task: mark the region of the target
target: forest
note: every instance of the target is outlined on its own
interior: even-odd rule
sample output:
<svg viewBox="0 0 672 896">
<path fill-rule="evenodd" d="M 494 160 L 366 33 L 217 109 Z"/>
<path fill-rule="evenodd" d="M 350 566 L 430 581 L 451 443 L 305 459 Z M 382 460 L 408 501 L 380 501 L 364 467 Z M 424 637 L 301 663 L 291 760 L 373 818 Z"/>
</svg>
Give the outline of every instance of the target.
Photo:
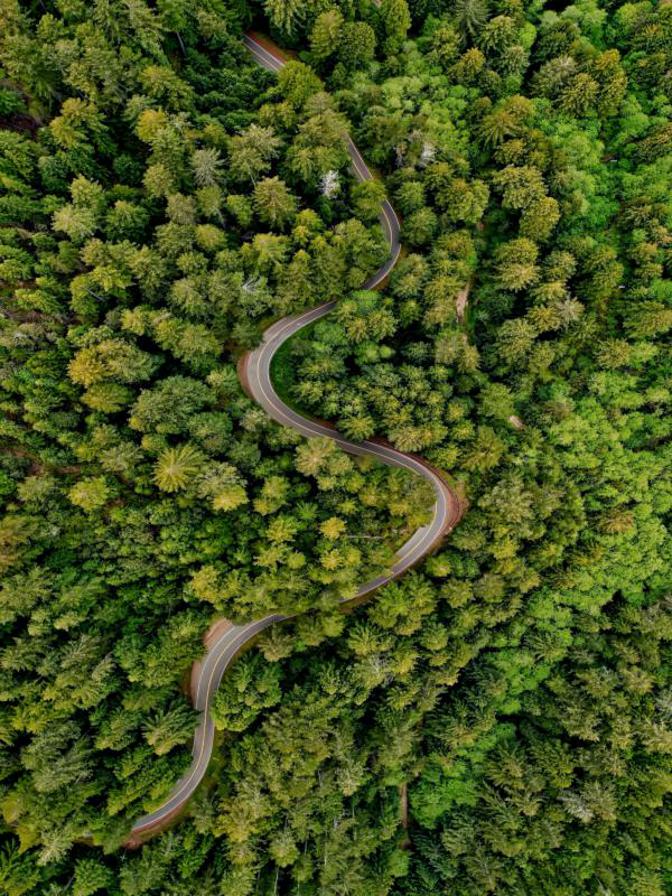
<svg viewBox="0 0 672 896">
<path fill-rule="evenodd" d="M 664 896 L 672 891 L 672 6 L 668 0 L 156 0 L 0 0 L 0 895 L 27 896 Z M 273 322 L 329 301 L 335 310 L 294 335 L 275 356 L 271 376 L 285 404 L 359 442 L 375 437 L 437 469 L 465 507 L 461 521 L 418 566 L 343 613 L 361 584 L 391 570 L 398 548 L 429 520 L 433 496 L 422 478 L 279 425 L 244 391 L 236 370 Z M 240 625 L 270 614 L 293 617 L 266 630 L 226 671 L 211 708 L 217 736 L 205 779 L 177 817 L 150 836 L 128 840 L 135 821 L 164 802 L 189 765 L 198 716 L 190 698 L 190 671 L 204 654 L 204 636 L 219 619 Z M 362 288 L 390 253 L 379 209 L 387 198 L 401 220 L 401 256 L 380 289 Z M 276 74 L 259 66 L 243 42 L 250 29 L 289 60 Z M 350 137 L 376 177 L 361 182 L 351 169 Z"/>
</svg>

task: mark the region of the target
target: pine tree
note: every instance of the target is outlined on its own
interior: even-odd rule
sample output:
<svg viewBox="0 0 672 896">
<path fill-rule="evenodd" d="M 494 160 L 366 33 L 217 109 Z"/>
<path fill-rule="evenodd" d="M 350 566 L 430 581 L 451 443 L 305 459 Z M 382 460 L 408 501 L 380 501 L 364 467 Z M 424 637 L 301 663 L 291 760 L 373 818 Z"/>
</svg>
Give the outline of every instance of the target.
<svg viewBox="0 0 672 896">
<path fill-rule="evenodd" d="M 101 861 L 93 859 L 82 859 L 77 862 L 73 887 L 73 896 L 91 896 L 100 891 L 107 891 L 112 887 L 114 879 L 112 870 L 104 865 Z"/>
<path fill-rule="evenodd" d="M 274 228 L 283 229 L 294 218 L 296 211 L 296 199 L 289 191 L 284 181 L 277 177 L 263 179 L 255 185 L 253 195 L 254 206 L 260 219 Z"/>
<path fill-rule="evenodd" d="M 317 61 L 322 61 L 330 57 L 338 50 L 341 30 L 344 20 L 342 12 L 335 7 L 319 14 L 315 20 L 310 36 L 311 53 Z"/>
<path fill-rule="evenodd" d="M 384 48 L 386 53 L 393 54 L 399 51 L 405 39 L 411 24 L 410 14 L 406 0 L 381 0 L 379 9 L 385 35 Z"/>
<path fill-rule="evenodd" d="M 160 454 L 154 470 L 154 478 L 157 485 L 162 491 L 171 492 L 183 490 L 194 480 L 201 468 L 203 459 L 201 452 L 190 444 L 185 443 L 176 447 L 167 449 Z"/>
</svg>

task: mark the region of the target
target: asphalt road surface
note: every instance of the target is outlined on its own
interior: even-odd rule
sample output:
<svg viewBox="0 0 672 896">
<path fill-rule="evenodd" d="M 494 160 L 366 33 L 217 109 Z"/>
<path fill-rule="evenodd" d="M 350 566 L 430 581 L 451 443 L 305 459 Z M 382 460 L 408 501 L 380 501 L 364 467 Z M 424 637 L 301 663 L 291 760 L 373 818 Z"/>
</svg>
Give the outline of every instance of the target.
<svg viewBox="0 0 672 896">
<path fill-rule="evenodd" d="M 416 531 L 397 553 L 396 561 L 389 572 L 363 584 L 353 598 L 341 602 L 345 604 L 360 598 L 403 574 L 431 551 L 460 519 L 462 508 L 457 496 L 436 470 L 420 458 L 399 451 L 381 441 L 371 440 L 355 443 L 343 437 L 332 427 L 304 417 L 283 403 L 274 390 L 270 372 L 272 358 L 282 344 L 305 326 L 327 315 L 336 303 L 328 302 L 307 312 L 286 317 L 268 328 L 259 347 L 245 356 L 239 368 L 242 382 L 247 392 L 274 420 L 299 432 L 306 437 L 328 437 L 350 454 L 372 456 L 387 464 L 406 469 L 426 479 L 434 490 L 435 500 L 431 521 Z M 213 749 L 215 728 L 210 715 L 211 705 L 224 673 L 245 645 L 270 626 L 290 617 L 274 614 L 246 624 L 230 626 L 216 638 L 201 662 L 196 685 L 195 707 L 201 715 L 194 737 L 192 765 L 161 806 L 139 819 L 132 828 L 132 840 L 162 827 L 179 812 L 192 795 L 205 775 Z M 382 204 L 380 218 L 390 249 L 387 261 L 361 288 L 372 289 L 380 285 L 395 265 L 400 253 L 400 223 L 392 206 L 386 201 Z M 249 33 L 243 41 L 259 64 L 270 71 L 279 71 L 286 61 L 266 42 L 262 43 Z M 348 137 L 348 150 L 354 175 L 360 181 L 371 179 L 372 175 L 353 142 Z"/>
</svg>

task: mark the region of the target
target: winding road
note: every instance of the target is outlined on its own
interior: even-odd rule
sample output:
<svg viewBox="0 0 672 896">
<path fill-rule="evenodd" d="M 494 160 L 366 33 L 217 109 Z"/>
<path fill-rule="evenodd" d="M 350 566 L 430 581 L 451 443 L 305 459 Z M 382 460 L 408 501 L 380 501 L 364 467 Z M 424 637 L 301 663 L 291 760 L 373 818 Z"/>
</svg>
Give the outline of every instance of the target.
<svg viewBox="0 0 672 896">
<path fill-rule="evenodd" d="M 387 464 L 411 471 L 429 482 L 436 496 L 431 521 L 417 531 L 398 551 L 396 561 L 389 572 L 363 584 L 354 597 L 340 602 L 346 604 L 359 599 L 401 575 L 427 555 L 456 524 L 464 510 L 456 494 L 433 467 L 420 458 L 400 452 L 382 440 L 374 439 L 356 443 L 341 436 L 333 426 L 306 418 L 284 404 L 275 391 L 270 374 L 272 358 L 285 341 L 307 325 L 327 315 L 337 303 L 331 301 L 307 312 L 283 318 L 267 329 L 260 347 L 242 357 L 238 373 L 246 392 L 279 424 L 292 428 L 307 437 L 327 437 L 350 454 L 372 456 Z M 161 828 L 177 814 L 191 797 L 206 773 L 213 749 L 215 729 L 210 713 L 211 704 L 224 674 L 242 648 L 267 628 L 291 617 L 276 614 L 245 624 L 228 626 L 215 636 L 203 660 L 195 667 L 194 705 L 201 717 L 194 736 L 192 765 L 162 805 L 138 820 L 133 826 L 129 843 L 142 843 L 142 836 Z M 388 260 L 361 288 L 374 289 L 381 284 L 395 265 L 400 253 L 400 223 L 390 202 L 382 203 L 380 217 L 390 249 Z M 252 34 L 246 34 L 244 43 L 259 64 L 270 71 L 279 71 L 285 63 L 284 58 Z M 354 174 L 359 181 L 370 180 L 372 176 L 354 143 L 348 138 L 348 149 Z"/>
</svg>

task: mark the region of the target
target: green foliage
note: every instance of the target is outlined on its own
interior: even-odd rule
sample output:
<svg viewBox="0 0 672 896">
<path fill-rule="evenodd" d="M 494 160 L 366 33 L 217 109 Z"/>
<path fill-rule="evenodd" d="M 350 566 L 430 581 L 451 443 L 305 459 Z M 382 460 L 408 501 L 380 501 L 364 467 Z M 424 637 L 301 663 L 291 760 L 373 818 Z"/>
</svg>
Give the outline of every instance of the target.
<svg viewBox="0 0 672 896">
<path fill-rule="evenodd" d="M 213 718 L 218 728 L 230 731 L 241 732 L 248 728 L 262 711 L 278 704 L 282 696 L 280 686 L 281 677 L 279 667 L 275 664 L 264 663 L 263 659 L 258 653 L 240 660 L 226 677 L 219 689 L 213 707 Z"/>
<path fill-rule="evenodd" d="M 316 187 L 330 170 L 350 196 L 344 120 L 315 73 L 299 62 L 287 67 L 279 86 L 254 64 L 226 25 L 226 9 L 165 4 L 43 10 L 34 18 L 11 3 L 0 11 L 0 54 L 9 77 L 26 91 L 26 106 L 5 103 L 0 141 L 2 444 L 0 455 L 2 614 L 1 809 L 8 829 L 1 884 L 7 892 L 143 893 L 155 862 L 167 873 L 172 857 L 161 853 L 125 873 L 82 846 L 83 840 L 112 853 L 124 840 L 134 819 L 163 798 L 188 764 L 188 747 L 197 721 L 182 685 L 216 609 L 238 620 L 323 607 L 326 619 L 305 633 L 305 645 L 339 633 L 334 606 L 364 579 L 389 566 L 394 548 L 424 519 L 425 497 L 408 477 L 351 460 L 335 450 L 321 477 L 302 472 L 295 435 L 274 426 L 242 393 L 234 368 L 242 350 L 257 343 L 267 320 L 333 297 L 334 282 L 360 285 L 386 255 L 381 230 L 365 226 L 345 200 L 325 203 Z M 220 718 L 238 731 L 282 698 L 278 665 L 265 685 L 260 654 L 246 668 L 259 702 L 246 711 L 221 703 Z M 408 519 L 398 495 L 420 496 Z M 384 497 L 360 503 L 355 495 L 366 488 Z M 276 842 L 277 856 L 292 854 Z"/>
<path fill-rule="evenodd" d="M 270 26 L 300 51 L 276 79 L 253 64 L 240 45 L 240 25 L 260 13 L 242 3 L 60 4 L 37 8 L 8 0 L 0 9 L 0 443 L 0 626 L 1 890 L 13 896 L 308 894 L 661 896 L 672 888 L 669 818 L 671 777 L 670 622 L 670 260 L 672 5 L 581 1 L 566 7 L 477 0 L 383 0 L 382 5 L 264 2 Z M 279 360 L 285 397 L 359 441 L 380 434 L 403 450 L 422 453 L 464 494 L 468 512 L 434 557 L 346 617 L 336 605 L 394 561 L 394 549 L 426 521 L 431 498 L 416 479 L 340 452 L 330 440 L 306 440 L 271 424 L 240 390 L 234 364 L 272 320 L 336 298 L 335 312 L 291 341 Z M 160 801 L 185 769 L 196 718 L 186 695 L 189 670 L 215 614 L 241 623 L 275 611 L 299 616 L 268 633 L 226 673 L 213 709 L 219 738 L 208 778 L 179 823 L 136 852 L 118 852 L 133 820 Z M 405 250 L 382 291 L 360 290 L 387 253 L 377 213 L 385 195 L 400 213 Z M 380 179 L 355 185 L 345 148 L 349 131 Z"/>
</svg>

